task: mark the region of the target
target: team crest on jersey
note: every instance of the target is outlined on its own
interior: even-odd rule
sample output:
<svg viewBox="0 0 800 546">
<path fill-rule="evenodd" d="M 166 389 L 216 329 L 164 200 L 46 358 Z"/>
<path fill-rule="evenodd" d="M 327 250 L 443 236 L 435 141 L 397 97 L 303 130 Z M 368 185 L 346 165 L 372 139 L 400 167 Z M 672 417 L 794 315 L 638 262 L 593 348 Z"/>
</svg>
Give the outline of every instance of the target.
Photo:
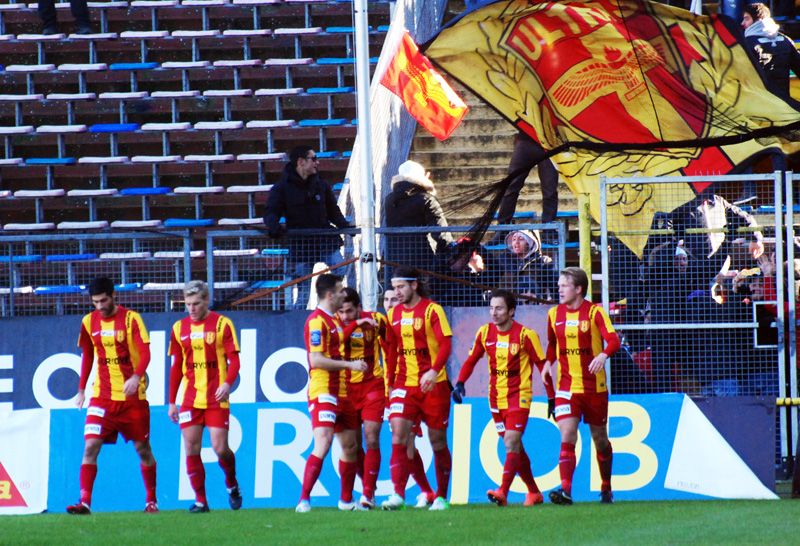
<svg viewBox="0 0 800 546">
<path fill-rule="evenodd" d="M 423 326 L 423 319 L 418 317 L 414 319 L 414 329 L 417 330 L 421 330 Z"/>
<path fill-rule="evenodd" d="M 216 338 L 216 333 L 213 331 L 208 331 L 210 332 L 205 332 L 205 342 L 210 345 L 214 343 Z"/>
<path fill-rule="evenodd" d="M 516 355 L 519 351 L 520 347 L 518 343 L 511 343 L 510 346 L 509 351 L 511 355 Z"/>
<path fill-rule="evenodd" d="M 116 330 L 115 335 L 116 341 L 119 342 L 123 342 L 125 339 L 125 331 L 123 330 Z"/>
<path fill-rule="evenodd" d="M 366 342 L 368 343 L 372 342 L 373 336 L 373 332 L 368 330 L 368 331 L 365 332 L 364 337 Z"/>
<path fill-rule="evenodd" d="M 588 320 L 581 320 L 579 326 L 580 332 L 585 333 L 589 331 L 590 325 Z"/>
</svg>

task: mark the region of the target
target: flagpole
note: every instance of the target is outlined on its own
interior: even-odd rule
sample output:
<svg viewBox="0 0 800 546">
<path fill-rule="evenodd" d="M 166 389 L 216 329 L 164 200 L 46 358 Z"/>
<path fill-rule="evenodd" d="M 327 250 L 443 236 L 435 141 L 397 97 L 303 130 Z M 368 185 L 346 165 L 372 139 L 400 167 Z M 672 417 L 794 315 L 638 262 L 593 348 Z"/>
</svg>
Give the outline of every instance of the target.
<svg viewBox="0 0 800 546">
<path fill-rule="evenodd" d="M 357 101 L 358 137 L 360 147 L 359 164 L 360 211 L 359 220 L 361 231 L 360 293 L 364 310 L 377 310 L 378 295 L 377 290 L 377 276 L 376 261 L 374 184 L 372 166 L 372 153 L 370 107 L 369 103 L 370 65 L 367 0 L 354 0 L 355 26 L 356 92 Z"/>
</svg>

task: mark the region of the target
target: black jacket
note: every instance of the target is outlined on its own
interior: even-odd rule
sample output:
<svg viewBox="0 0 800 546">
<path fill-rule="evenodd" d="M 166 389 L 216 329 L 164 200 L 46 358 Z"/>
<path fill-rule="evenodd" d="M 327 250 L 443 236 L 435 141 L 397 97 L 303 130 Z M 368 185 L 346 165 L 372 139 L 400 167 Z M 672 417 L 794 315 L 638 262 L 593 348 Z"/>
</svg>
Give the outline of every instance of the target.
<svg viewBox="0 0 800 546">
<path fill-rule="evenodd" d="M 745 37 L 745 41 L 754 53 L 757 61 L 761 69 L 768 87 L 772 92 L 788 98 L 790 94 L 790 69 L 800 76 L 800 53 L 796 49 L 792 40 L 779 32 L 776 36 L 757 35 Z"/>
<path fill-rule="evenodd" d="M 447 227 L 448 225 L 443 212 L 435 196 L 416 183 L 406 180 L 400 180 L 394 184 L 392 190 L 386 198 L 384 204 L 386 227 L 403 227 L 432 226 Z M 450 233 L 443 233 L 431 234 L 436 242 L 437 252 L 442 252 L 447 245 L 453 241 Z"/>
<path fill-rule="evenodd" d="M 331 187 L 316 174 L 303 181 L 292 164 L 288 163 L 284 169 L 280 179 L 271 189 L 265 211 L 264 220 L 270 236 L 276 237 L 282 235 L 284 231 L 279 223 L 281 216 L 286 219 L 286 230 L 301 229 L 331 229 L 333 225 L 340 228 L 348 227 L 348 223 L 338 207 Z M 326 253 L 341 245 L 341 239 L 338 235 L 329 237 L 303 237 L 299 239 L 290 239 L 289 243 L 292 254 L 296 260 L 319 259 Z"/>
</svg>

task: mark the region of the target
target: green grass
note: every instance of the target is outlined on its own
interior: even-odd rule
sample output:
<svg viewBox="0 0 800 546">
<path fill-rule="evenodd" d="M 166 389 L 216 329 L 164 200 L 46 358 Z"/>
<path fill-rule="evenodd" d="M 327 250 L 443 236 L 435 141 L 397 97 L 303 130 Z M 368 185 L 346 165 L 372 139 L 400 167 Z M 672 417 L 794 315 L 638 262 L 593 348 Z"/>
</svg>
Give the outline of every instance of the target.
<svg viewBox="0 0 800 546">
<path fill-rule="evenodd" d="M 0 545 L 71 544 L 114 546 L 125 544 L 166 544 L 177 545 L 246 544 L 391 545 L 438 546 L 444 544 L 474 545 L 479 544 L 624 544 L 631 546 L 642 544 L 796 544 L 800 523 L 800 501 L 774 501 L 621 502 L 609 507 L 596 503 L 581 503 L 568 508 L 549 504 L 532 508 L 513 506 L 501 509 L 490 505 L 455 506 L 448 512 L 433 513 L 411 509 L 401 512 L 341 513 L 332 509 L 317 508 L 307 515 L 295 514 L 292 510 L 258 509 L 235 512 L 216 510 L 208 514 L 189 514 L 183 511 L 171 511 L 153 515 L 138 513 L 102 513 L 84 517 L 51 514 L 0 517 Z"/>
</svg>

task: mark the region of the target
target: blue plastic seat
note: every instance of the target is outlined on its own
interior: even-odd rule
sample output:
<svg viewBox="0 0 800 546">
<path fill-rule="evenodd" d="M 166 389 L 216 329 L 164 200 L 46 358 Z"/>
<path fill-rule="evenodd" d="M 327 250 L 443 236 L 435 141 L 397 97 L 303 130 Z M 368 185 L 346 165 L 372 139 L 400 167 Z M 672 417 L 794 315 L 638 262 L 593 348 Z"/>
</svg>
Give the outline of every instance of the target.
<svg viewBox="0 0 800 546">
<path fill-rule="evenodd" d="M 51 295 L 74 294 L 80 294 L 86 290 L 86 285 L 42 285 L 44 286 L 39 286 L 34 289 L 34 295 Z"/>
<path fill-rule="evenodd" d="M 319 87 L 307 88 L 306 92 L 309 94 L 332 94 L 353 93 L 355 92 L 355 88 L 351 86 L 344 86 L 340 87 Z"/>
<path fill-rule="evenodd" d="M 171 218 L 164 221 L 163 226 L 169 228 L 189 228 L 208 227 L 214 225 L 214 219 L 187 219 Z"/>
<path fill-rule="evenodd" d="M 289 250 L 285 248 L 266 248 L 261 251 L 261 255 L 268 256 L 283 256 L 289 254 Z"/>
<path fill-rule="evenodd" d="M 42 255 L 14 255 L 12 259 L 7 255 L 0 255 L 0 263 L 31 263 L 40 262 L 44 259 Z"/>
<path fill-rule="evenodd" d="M 122 284 L 115 284 L 115 292 L 133 292 L 138 291 L 142 289 L 142 283 L 124 283 Z"/>
<path fill-rule="evenodd" d="M 62 158 L 29 158 L 25 159 L 25 165 L 50 165 L 54 166 L 61 165 L 71 165 L 76 164 L 77 161 L 76 158 L 68 157 Z"/>
<path fill-rule="evenodd" d="M 169 194 L 171 191 L 171 189 L 166 187 L 142 187 L 138 188 L 125 188 L 120 190 L 119 193 L 120 195 L 129 196 L 138 196 L 161 195 Z"/>
<path fill-rule="evenodd" d="M 317 152 L 316 154 L 317 158 L 322 159 L 334 159 L 338 157 L 339 157 L 339 152 L 335 151 L 326 151 L 322 152 Z"/>
<path fill-rule="evenodd" d="M 89 132 L 96 133 L 110 133 L 133 132 L 139 130 L 141 124 L 133 123 L 112 123 L 110 124 L 97 124 L 91 125 L 88 129 Z"/>
<path fill-rule="evenodd" d="M 339 126 L 346 125 L 347 120 L 340 118 L 332 118 L 328 119 L 307 119 L 298 121 L 298 126 L 303 127 L 318 127 Z"/>
<path fill-rule="evenodd" d="M 77 254 L 65 254 L 49 255 L 45 257 L 45 261 L 50 262 L 63 262 L 82 261 L 93 260 L 98 258 L 97 254 L 91 253 L 81 253 Z"/>
<path fill-rule="evenodd" d="M 141 62 L 139 63 L 113 63 L 108 66 L 108 70 L 124 71 L 143 70 L 147 70 L 154 69 L 159 67 L 159 63 L 155 62 Z"/>
</svg>

